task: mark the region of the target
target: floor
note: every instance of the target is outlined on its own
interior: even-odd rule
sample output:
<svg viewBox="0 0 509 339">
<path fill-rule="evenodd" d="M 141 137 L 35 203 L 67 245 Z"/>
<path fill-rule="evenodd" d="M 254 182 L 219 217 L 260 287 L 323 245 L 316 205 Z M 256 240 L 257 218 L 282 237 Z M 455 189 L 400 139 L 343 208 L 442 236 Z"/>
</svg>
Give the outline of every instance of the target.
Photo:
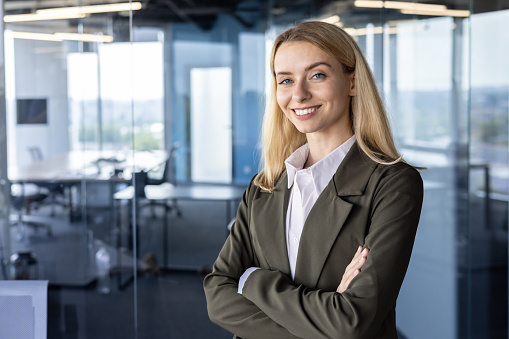
<svg viewBox="0 0 509 339">
<path fill-rule="evenodd" d="M 51 227 L 51 236 L 43 229 L 35 230 L 31 227 L 11 227 L 11 242 L 12 252 L 30 250 L 37 256 L 39 279 L 50 279 L 48 295 L 48 338 L 148 338 L 152 339 L 165 338 L 208 338 L 213 339 L 232 338 L 231 334 L 210 322 L 207 315 L 205 298 L 202 286 L 203 277 L 199 272 L 213 263 L 225 240 L 227 216 L 225 204 L 220 202 L 179 202 L 180 218 L 174 208 L 169 214 L 167 240 L 162 237 L 164 208 L 143 207 L 138 215 L 139 233 L 138 273 L 136 283 L 128 280 L 132 275 L 133 259 L 129 241 L 130 217 L 109 206 L 99 206 L 74 214 L 71 223 L 67 209 L 57 208 L 54 217 L 47 206 L 32 212 L 31 221 L 38 221 Z M 470 325 L 474 338 L 507 338 L 507 310 L 499 300 L 507 300 L 507 271 L 487 272 L 477 270 L 472 276 L 474 309 Z M 111 293 L 104 295 L 99 293 L 96 287 L 94 254 L 101 245 L 107 248 L 110 254 L 114 273 L 111 278 Z M 500 253 L 496 244 L 507 237 L 496 236 L 495 228 L 485 247 L 491 249 L 490 258 L 507 258 L 507 245 Z M 163 267 L 163 242 L 168 243 L 167 268 Z M 485 311 L 497 309 L 493 304 L 501 304 L 497 313 Z M 507 215 L 507 205 L 502 212 L 493 215 Z M 507 225 L 506 219 L 495 224 Z M 129 205 L 124 205 L 124 211 L 128 210 Z"/>
<path fill-rule="evenodd" d="M 149 277 L 139 276 L 137 282 L 137 330 L 134 329 L 134 284 L 129 284 L 122 292 L 115 288 L 107 295 L 98 294 L 93 284 L 86 288 L 50 287 L 48 295 L 48 338 L 148 338 L 232 338 L 231 334 L 211 323 L 207 316 L 205 299 L 202 287 L 202 277 L 195 273 L 172 272 L 159 277 Z"/>
<path fill-rule="evenodd" d="M 201 271 L 206 270 L 214 261 L 226 237 L 226 208 L 224 202 L 179 202 L 181 217 L 177 216 L 175 209 L 169 212 L 168 252 L 167 263 L 169 268 L 160 267 L 163 261 L 162 234 L 164 209 L 146 207 L 138 214 L 139 236 L 138 274 L 135 282 L 131 281 L 133 262 L 129 245 L 129 218 L 125 212 L 120 219 L 111 207 L 100 207 L 84 211 L 70 222 L 68 211 L 58 207 L 53 217 L 48 208 L 44 207 L 32 212 L 31 220 L 50 225 L 51 235 L 47 234 L 46 229 L 11 226 L 11 242 L 12 252 L 30 250 L 37 256 L 39 279 L 50 279 L 48 295 L 48 338 L 166 338 L 232 338 L 231 334 L 211 322 L 208 318 Z M 96 289 L 94 252 L 103 245 L 111 255 L 112 270 L 110 294 L 102 294 Z M 122 268 L 115 267 L 119 262 Z M 144 271 L 148 266 L 151 270 Z"/>
</svg>

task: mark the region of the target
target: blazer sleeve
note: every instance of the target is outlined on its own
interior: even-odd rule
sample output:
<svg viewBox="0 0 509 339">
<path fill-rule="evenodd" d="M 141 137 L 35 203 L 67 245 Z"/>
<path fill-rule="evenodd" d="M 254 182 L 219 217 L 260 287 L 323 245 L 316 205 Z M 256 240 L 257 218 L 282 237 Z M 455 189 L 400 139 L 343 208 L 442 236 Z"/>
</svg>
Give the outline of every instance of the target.
<svg viewBox="0 0 509 339">
<path fill-rule="evenodd" d="M 352 281 L 346 291 L 340 293 L 315 290 L 303 285 L 299 286 L 281 272 L 262 269 L 257 270 L 250 275 L 243 288 L 243 295 L 257 306 L 265 314 L 293 334 L 306 338 L 371 338 L 375 337 L 388 313 L 394 307 L 410 258 L 420 214 L 423 196 L 422 181 L 418 172 L 409 166 L 404 166 L 402 170 L 394 171 L 379 180 L 374 190 L 371 212 L 371 222 L 364 246 L 371 250 L 360 273 Z"/>
<path fill-rule="evenodd" d="M 209 317 L 213 322 L 242 338 L 265 338 L 269 339 L 298 338 L 290 333 L 283 327 L 272 320 L 252 302 L 237 292 L 239 278 L 248 267 L 259 266 L 252 249 L 250 236 L 247 223 L 249 219 L 248 212 L 249 197 L 252 187 L 251 183 L 244 195 L 238 210 L 235 223 L 213 267 L 213 271 L 203 279 Z"/>
</svg>

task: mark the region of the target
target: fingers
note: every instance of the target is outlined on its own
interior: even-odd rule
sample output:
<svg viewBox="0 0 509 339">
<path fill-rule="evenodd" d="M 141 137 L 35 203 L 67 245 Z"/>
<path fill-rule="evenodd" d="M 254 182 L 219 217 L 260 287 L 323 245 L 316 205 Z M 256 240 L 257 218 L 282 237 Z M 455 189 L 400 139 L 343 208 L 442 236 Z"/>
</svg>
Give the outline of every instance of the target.
<svg viewBox="0 0 509 339">
<path fill-rule="evenodd" d="M 345 271 L 345 274 L 350 280 L 358 274 L 366 261 L 369 250 L 368 249 L 364 249 L 364 250 L 356 252 L 356 254 L 352 260 L 352 261 Z"/>
<path fill-rule="evenodd" d="M 359 246 L 352 260 L 345 270 L 345 273 L 356 269 L 360 269 L 366 261 L 367 255 L 369 251 L 366 247 L 365 249 L 361 251 L 362 247 L 360 246 Z"/>
<path fill-rule="evenodd" d="M 345 270 L 340 284 L 337 289 L 337 292 L 342 293 L 347 288 L 349 284 L 353 279 L 354 277 L 360 273 L 362 267 L 366 261 L 369 251 L 366 247 L 363 251 L 361 246 L 359 246 L 352 260 Z"/>
<path fill-rule="evenodd" d="M 359 246 L 352 260 L 348 266 L 347 267 L 345 271 L 346 271 L 356 264 L 358 261 L 360 259 L 362 246 Z"/>
</svg>

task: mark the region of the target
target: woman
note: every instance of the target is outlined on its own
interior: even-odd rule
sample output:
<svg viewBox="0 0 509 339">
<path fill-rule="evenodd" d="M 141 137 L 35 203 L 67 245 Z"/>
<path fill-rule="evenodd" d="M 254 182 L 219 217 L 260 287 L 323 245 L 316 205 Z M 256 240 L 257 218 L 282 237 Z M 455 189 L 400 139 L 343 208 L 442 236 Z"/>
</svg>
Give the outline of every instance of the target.
<svg viewBox="0 0 509 339">
<path fill-rule="evenodd" d="M 421 209 L 423 190 L 419 173 L 403 161 L 395 148 L 384 108 L 368 65 L 355 41 L 339 27 L 321 22 L 304 22 L 281 34 L 275 41 L 271 56 L 272 92 L 264 118 L 263 139 L 264 143 L 263 168 L 246 190 L 230 234 L 214 265 L 213 272 L 203 280 L 211 320 L 242 338 L 397 338 L 395 319 L 396 300 L 409 262 Z"/>
</svg>

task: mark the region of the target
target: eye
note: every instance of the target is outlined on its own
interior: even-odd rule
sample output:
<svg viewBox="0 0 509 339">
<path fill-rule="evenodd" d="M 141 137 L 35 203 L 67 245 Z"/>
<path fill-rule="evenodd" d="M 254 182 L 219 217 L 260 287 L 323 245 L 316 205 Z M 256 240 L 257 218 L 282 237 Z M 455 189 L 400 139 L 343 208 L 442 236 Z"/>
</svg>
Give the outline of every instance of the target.
<svg viewBox="0 0 509 339">
<path fill-rule="evenodd" d="M 327 76 L 325 74 L 321 73 L 317 73 L 313 75 L 312 78 L 313 79 L 323 79 Z"/>
<path fill-rule="evenodd" d="M 282 81 L 278 82 L 278 85 L 282 85 L 289 84 L 293 81 L 289 79 L 283 79 Z"/>
</svg>

